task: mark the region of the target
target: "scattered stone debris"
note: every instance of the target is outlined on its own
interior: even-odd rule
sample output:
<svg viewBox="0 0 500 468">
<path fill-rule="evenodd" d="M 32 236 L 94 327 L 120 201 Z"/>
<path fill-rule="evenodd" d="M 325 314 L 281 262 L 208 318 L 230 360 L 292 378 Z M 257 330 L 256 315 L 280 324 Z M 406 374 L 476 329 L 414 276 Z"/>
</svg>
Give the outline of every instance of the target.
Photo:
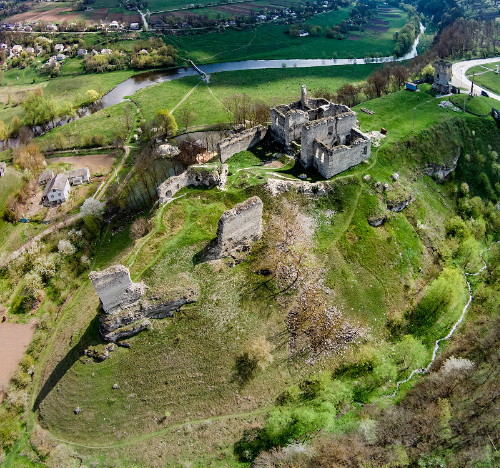
<svg viewBox="0 0 500 468">
<path fill-rule="evenodd" d="M 391 175 L 391 179 L 394 181 L 397 181 L 399 178 L 400 177 L 398 173 L 397 172 Z"/>
<path fill-rule="evenodd" d="M 375 112 L 366 108 L 360 108 L 361 111 L 367 114 L 371 115 L 375 114 Z"/>
<path fill-rule="evenodd" d="M 176 146 L 175 146 L 168 144 L 159 145 L 156 151 L 159 156 L 167 157 L 172 157 L 176 156 L 180 153 L 180 149 Z"/>
<path fill-rule="evenodd" d="M 80 407 L 76 407 L 73 411 L 75 415 L 78 415 L 81 411 Z"/>
<path fill-rule="evenodd" d="M 321 182 L 312 183 L 305 181 L 290 180 L 284 179 L 268 179 L 266 186 L 270 193 L 274 196 L 287 192 L 292 191 L 308 195 L 325 195 L 329 191 L 327 183 Z"/>
<path fill-rule="evenodd" d="M 388 183 L 384 183 L 383 186 L 383 190 L 385 191 L 389 190 L 390 187 Z"/>
<path fill-rule="evenodd" d="M 369 182 L 371 180 L 371 176 L 370 174 L 366 174 L 363 178 L 365 181 Z"/>
<path fill-rule="evenodd" d="M 142 283 L 132 283 L 128 269 L 122 265 L 116 265 L 99 272 L 90 272 L 89 277 L 101 301 L 103 312 L 100 316 L 100 329 L 101 335 L 105 341 L 114 342 L 124 337 L 132 336 L 143 330 L 150 328 L 151 324 L 150 319 L 158 319 L 172 316 L 174 311 L 179 310 L 183 305 L 195 302 L 197 295 L 193 290 L 186 290 L 182 296 L 168 302 L 152 296 L 146 296 L 146 286 Z M 103 352 L 96 355 L 108 357 L 108 349 L 105 348 Z"/>
<path fill-rule="evenodd" d="M 446 108 L 450 109 L 455 112 L 461 112 L 461 109 L 455 106 L 452 102 L 446 100 L 442 100 L 438 105 L 438 107 L 442 108 Z"/>
<path fill-rule="evenodd" d="M 384 214 L 383 216 L 377 217 L 373 217 L 368 219 L 368 224 L 373 227 L 378 227 L 384 224 L 387 218 Z"/>
<path fill-rule="evenodd" d="M 386 135 L 378 131 L 367 132 L 367 136 L 371 139 L 371 143 L 373 147 L 379 147 L 382 139 L 386 138 Z"/>
<path fill-rule="evenodd" d="M 112 388 L 115 389 L 119 389 L 119 385 L 116 383 L 114 384 L 113 384 Z"/>
</svg>

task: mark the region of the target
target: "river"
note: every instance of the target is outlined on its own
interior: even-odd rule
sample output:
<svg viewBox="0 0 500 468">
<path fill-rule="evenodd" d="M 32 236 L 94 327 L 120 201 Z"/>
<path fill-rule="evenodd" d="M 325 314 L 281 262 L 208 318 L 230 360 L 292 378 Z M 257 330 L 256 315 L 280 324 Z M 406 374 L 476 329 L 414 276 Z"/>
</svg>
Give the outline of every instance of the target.
<svg viewBox="0 0 500 468">
<path fill-rule="evenodd" d="M 199 74 L 193 67 L 152 71 L 137 74 L 119 84 L 105 95 L 93 106 L 86 108 L 79 109 L 74 117 L 62 117 L 55 120 L 46 126 L 33 128 L 32 133 L 37 137 L 56 127 L 62 126 L 70 122 L 87 116 L 98 111 L 123 102 L 138 91 L 155 84 L 166 82 L 190 76 L 195 76 Z M 409 52 L 401 57 L 390 56 L 377 58 L 333 59 L 296 59 L 274 60 L 252 60 L 209 64 L 199 66 L 209 76 L 214 73 L 247 70 L 289 68 L 303 68 L 328 66 L 361 65 L 375 63 L 388 63 L 408 60 L 417 56 L 420 37 L 425 32 L 425 28 L 421 23 L 420 33 Z M 17 138 L 0 141 L 0 150 L 17 147 L 20 143 Z"/>
</svg>

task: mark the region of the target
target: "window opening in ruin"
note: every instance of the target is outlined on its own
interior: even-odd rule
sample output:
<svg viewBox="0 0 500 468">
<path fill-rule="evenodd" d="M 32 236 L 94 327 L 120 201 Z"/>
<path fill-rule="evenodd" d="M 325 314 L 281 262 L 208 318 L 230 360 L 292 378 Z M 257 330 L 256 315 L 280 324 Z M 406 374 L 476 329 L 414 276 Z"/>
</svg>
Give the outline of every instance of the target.
<svg viewBox="0 0 500 468">
<path fill-rule="evenodd" d="M 365 145 L 364 152 L 363 151 L 364 155 L 366 155 L 368 151 L 368 147 L 366 146 Z"/>
<path fill-rule="evenodd" d="M 328 128 L 328 136 L 334 135 L 333 134 L 333 126 L 332 126 Z"/>
</svg>

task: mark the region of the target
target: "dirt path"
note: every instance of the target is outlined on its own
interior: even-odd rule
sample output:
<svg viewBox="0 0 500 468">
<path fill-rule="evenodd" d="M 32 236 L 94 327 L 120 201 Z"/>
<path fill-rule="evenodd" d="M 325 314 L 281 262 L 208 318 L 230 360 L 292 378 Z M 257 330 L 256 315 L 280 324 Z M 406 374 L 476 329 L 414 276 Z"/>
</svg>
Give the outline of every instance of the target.
<svg viewBox="0 0 500 468">
<path fill-rule="evenodd" d="M 52 225 L 48 228 L 31 239 L 21 247 L 12 253 L 4 259 L 0 260 L 0 267 L 1 267 L 7 264 L 11 261 L 15 259 L 29 248 L 29 246 L 55 231 L 56 229 L 60 229 L 68 226 L 74 223 L 83 217 L 83 215 L 79 213 L 70 217 L 65 220 Z"/>
<path fill-rule="evenodd" d="M 5 322 L 0 324 L 0 402 L 2 401 L 3 393 L 6 389 L 9 382 L 31 341 L 34 331 L 34 324 L 17 324 Z"/>
<path fill-rule="evenodd" d="M 122 168 L 130 153 L 130 146 L 123 146 L 124 153 L 118 165 L 110 176 L 99 186 L 94 195 L 94 197 L 98 200 L 102 199 L 103 196 L 106 191 L 107 187 L 111 184 L 111 182 L 115 180 L 118 174 Z M 127 180 L 128 174 L 124 181 L 125 182 Z"/>
</svg>

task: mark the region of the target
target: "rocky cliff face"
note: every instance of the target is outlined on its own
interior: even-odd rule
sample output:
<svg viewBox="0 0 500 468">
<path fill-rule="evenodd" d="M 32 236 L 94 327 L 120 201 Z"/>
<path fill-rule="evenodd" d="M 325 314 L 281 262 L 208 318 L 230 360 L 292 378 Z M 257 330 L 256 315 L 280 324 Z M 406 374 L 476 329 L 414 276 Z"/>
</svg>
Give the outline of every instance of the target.
<svg viewBox="0 0 500 468">
<path fill-rule="evenodd" d="M 148 329 L 151 325 L 150 319 L 159 319 L 171 316 L 184 305 L 196 301 L 197 293 L 191 290 L 186 291 L 182 296 L 174 300 L 166 301 L 156 297 L 147 297 L 145 284 L 139 283 L 132 283 L 128 269 L 121 265 L 116 265 L 102 271 L 89 273 L 89 277 L 101 301 L 102 311 L 99 318 L 101 335 L 104 340 L 113 342 L 136 334 L 143 330 Z"/>
<path fill-rule="evenodd" d="M 440 165 L 432 164 L 428 165 L 424 170 L 425 174 L 435 177 L 440 180 L 444 179 L 452 172 L 456 169 L 462 150 L 463 149 L 459 147 L 457 154 L 453 158 L 450 162 L 444 165 Z"/>
</svg>

